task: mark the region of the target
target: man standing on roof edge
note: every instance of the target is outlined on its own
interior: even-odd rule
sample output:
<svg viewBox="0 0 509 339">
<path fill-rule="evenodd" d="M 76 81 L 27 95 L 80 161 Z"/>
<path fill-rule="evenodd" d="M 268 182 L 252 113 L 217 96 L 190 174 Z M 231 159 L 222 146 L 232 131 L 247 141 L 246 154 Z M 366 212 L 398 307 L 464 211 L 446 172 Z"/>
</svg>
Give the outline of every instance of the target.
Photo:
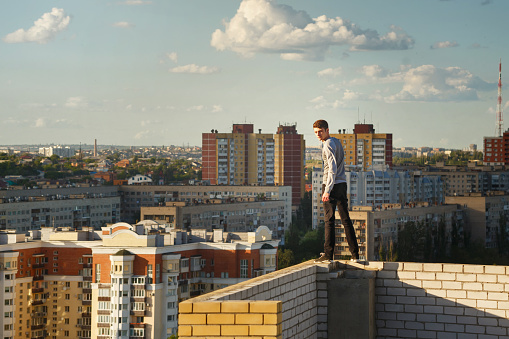
<svg viewBox="0 0 509 339">
<path fill-rule="evenodd" d="M 322 143 L 323 176 L 322 193 L 322 198 L 325 214 L 324 220 L 325 224 L 325 235 L 324 252 L 322 256 L 314 261 L 318 263 L 327 262 L 333 260 L 335 240 L 335 210 L 337 206 L 351 254 L 351 260 L 359 262 L 359 251 L 354 228 L 348 212 L 347 185 L 346 181 L 344 157 L 344 151 L 340 141 L 329 134 L 328 123 L 324 120 L 316 120 L 313 125 L 314 132 L 317 137 Z"/>
</svg>

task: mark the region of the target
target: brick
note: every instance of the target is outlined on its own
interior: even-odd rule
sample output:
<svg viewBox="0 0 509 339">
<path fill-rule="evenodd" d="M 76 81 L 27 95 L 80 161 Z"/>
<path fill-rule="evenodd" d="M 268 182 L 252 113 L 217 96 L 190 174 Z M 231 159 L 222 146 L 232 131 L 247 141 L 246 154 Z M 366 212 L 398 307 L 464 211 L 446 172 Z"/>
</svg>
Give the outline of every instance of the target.
<svg viewBox="0 0 509 339">
<path fill-rule="evenodd" d="M 487 299 L 487 292 L 477 292 L 467 291 L 467 298 L 470 299 L 479 299 L 483 300 Z"/>
<path fill-rule="evenodd" d="M 422 289 L 408 288 L 407 291 L 407 296 L 423 297 L 426 296 L 426 291 Z"/>
<path fill-rule="evenodd" d="M 378 271 L 376 275 L 377 275 L 377 278 L 386 279 L 396 279 L 397 275 L 396 271 Z"/>
<path fill-rule="evenodd" d="M 456 291 L 452 291 L 448 290 L 447 293 L 447 297 L 452 298 L 466 298 L 467 294 L 466 291 L 462 290 Z"/>
<path fill-rule="evenodd" d="M 463 285 L 463 289 L 465 290 L 478 291 L 482 291 L 483 289 L 483 284 L 476 282 L 472 282 L 474 283 L 468 282 L 470 283 L 464 283 Z"/>
<path fill-rule="evenodd" d="M 387 295 L 394 296 L 402 296 L 406 295 L 406 289 L 404 288 L 387 288 Z"/>
<path fill-rule="evenodd" d="M 401 338 L 417 338 L 417 331 L 414 330 L 400 329 L 398 331 L 398 336 Z"/>
<path fill-rule="evenodd" d="M 429 338 L 433 339 L 437 338 L 437 336 L 436 332 L 430 331 L 424 331 L 420 330 L 418 331 L 417 332 L 417 337 L 420 338 Z"/>
<path fill-rule="evenodd" d="M 507 293 L 500 293 L 492 292 L 488 292 L 488 300 L 509 301 L 509 298 Z"/>
<path fill-rule="evenodd" d="M 264 314 L 263 317 L 263 324 L 267 324 L 271 325 L 274 324 L 278 324 L 282 323 L 282 314 L 280 313 L 276 314 Z"/>
<path fill-rule="evenodd" d="M 422 282 L 422 288 L 427 289 L 441 289 L 442 287 L 442 282 L 440 281 L 426 281 L 426 280 Z"/>
<path fill-rule="evenodd" d="M 444 307 L 444 314 L 456 315 L 460 316 L 464 314 L 464 309 L 461 307 Z"/>
<path fill-rule="evenodd" d="M 178 332 L 180 336 L 191 336 L 192 334 L 192 326 L 184 325 L 179 325 L 178 328 Z"/>
<path fill-rule="evenodd" d="M 484 266 L 482 265 L 464 265 L 463 270 L 464 273 L 470 273 L 483 274 L 484 272 Z"/>
<path fill-rule="evenodd" d="M 436 274 L 432 272 L 417 272 L 416 275 L 416 279 L 425 280 L 435 280 L 436 276 Z"/>
<path fill-rule="evenodd" d="M 392 328 L 401 329 L 405 328 L 404 325 L 405 324 L 404 321 L 386 321 L 386 325 L 388 328 Z"/>
<path fill-rule="evenodd" d="M 444 298 L 446 297 L 446 291 L 444 290 L 434 289 L 430 289 L 428 290 L 427 291 L 427 296 L 441 297 Z"/>
<path fill-rule="evenodd" d="M 404 263 L 404 271 L 415 271 L 422 272 L 423 268 L 423 264 L 417 263 Z"/>
<path fill-rule="evenodd" d="M 397 320 L 402 321 L 415 321 L 416 319 L 416 314 L 412 313 L 397 313 Z"/>
<path fill-rule="evenodd" d="M 485 328 L 482 326 L 470 325 L 466 325 L 465 330 L 465 332 L 470 333 L 475 333 L 480 334 L 478 333 L 483 333 L 485 332 Z"/>
<path fill-rule="evenodd" d="M 282 325 L 248 325 L 249 327 L 249 335 L 252 336 L 256 335 L 269 336 L 277 336 L 281 334 Z"/>
<path fill-rule="evenodd" d="M 446 332 L 438 332 L 437 335 L 437 339 L 457 339 L 456 333 Z"/>
<path fill-rule="evenodd" d="M 487 283 L 483 283 L 483 290 L 487 291 L 496 292 L 503 292 L 504 290 L 504 285 L 502 284 Z"/>
<path fill-rule="evenodd" d="M 221 302 L 197 302 L 193 303 L 193 313 L 220 313 L 221 311 Z"/>
<path fill-rule="evenodd" d="M 417 322 L 416 322 L 409 321 L 405 322 L 405 327 L 406 329 L 423 330 L 424 328 L 424 324 Z"/>
<path fill-rule="evenodd" d="M 219 325 L 195 325 L 197 326 L 192 326 L 193 337 L 198 336 L 220 336 L 221 334 L 221 326 Z"/>
<path fill-rule="evenodd" d="M 415 272 L 399 271 L 397 273 L 397 277 L 400 279 L 409 279 L 413 280 L 416 279 L 416 274 Z"/>
<path fill-rule="evenodd" d="M 452 332 L 460 333 L 465 332 L 465 325 L 457 324 L 447 324 L 446 322 L 445 327 L 445 331 Z"/>
<path fill-rule="evenodd" d="M 420 280 L 416 280 L 404 279 L 400 281 L 405 285 L 409 285 L 404 287 L 410 288 L 412 287 L 421 288 L 422 286 L 422 281 Z"/>
<path fill-rule="evenodd" d="M 248 313 L 249 311 L 249 302 L 247 301 L 241 301 L 232 300 L 228 301 L 223 301 L 221 304 L 221 312 L 224 313 Z"/>
<path fill-rule="evenodd" d="M 478 319 L 478 323 L 479 325 L 490 326 L 498 326 L 498 322 L 496 318 L 488 318 L 482 317 Z M 476 324 L 475 321 L 471 324 Z M 474 319 L 476 319 L 475 317 Z"/>
<path fill-rule="evenodd" d="M 454 281 L 442 281 L 442 288 L 448 290 L 452 290 L 463 289 L 463 283 Z"/>
<path fill-rule="evenodd" d="M 424 313 L 428 313 L 443 314 L 443 306 L 424 306 Z"/>
<path fill-rule="evenodd" d="M 217 314 L 211 313 L 213 314 L 207 314 L 207 324 L 214 324 L 218 325 L 225 324 L 235 324 L 235 315 L 233 314 Z"/>
<path fill-rule="evenodd" d="M 397 299 L 397 303 L 400 304 L 408 304 L 412 305 L 416 304 L 416 297 L 410 297 L 402 296 L 398 296 Z"/>
<path fill-rule="evenodd" d="M 497 309 L 502 310 L 509 310 L 509 302 L 505 302 L 499 301 L 497 307 Z"/>
<path fill-rule="evenodd" d="M 282 302 L 280 301 L 251 301 L 250 304 L 250 313 L 277 313 L 282 311 Z"/>
<path fill-rule="evenodd" d="M 260 325 L 263 324 L 263 314 L 253 314 L 247 313 L 249 314 L 235 314 L 235 324 L 243 325 L 256 324 Z M 282 318 L 282 313 L 281 316 Z"/>
<path fill-rule="evenodd" d="M 497 278 L 497 282 L 500 283 L 509 283 L 509 275 L 498 275 Z"/>
<path fill-rule="evenodd" d="M 178 321 L 179 325 L 206 325 L 206 314 L 180 314 L 178 318 Z"/>
<path fill-rule="evenodd" d="M 430 263 L 426 264 L 426 262 L 423 266 L 423 270 L 426 272 L 442 272 L 443 270 L 443 265 L 441 264 L 434 263 Z"/>
<path fill-rule="evenodd" d="M 249 325 L 221 325 L 221 336 L 229 335 L 232 336 L 238 336 L 236 335 L 243 336 L 248 336 L 249 334 Z"/>
<path fill-rule="evenodd" d="M 445 327 L 446 326 L 442 323 L 434 323 L 436 322 L 428 323 L 426 321 L 425 325 L 425 329 L 431 331 L 444 331 Z"/>
<path fill-rule="evenodd" d="M 456 279 L 457 281 L 470 282 L 475 282 L 476 280 L 476 275 L 474 274 L 464 274 L 458 273 Z"/>
<path fill-rule="evenodd" d="M 422 305 L 435 305 L 436 303 L 436 298 L 432 297 L 417 297 L 416 302 L 417 304 Z"/>
<path fill-rule="evenodd" d="M 193 311 L 193 303 L 189 302 L 180 302 L 178 306 L 179 313 L 192 313 Z"/>
<path fill-rule="evenodd" d="M 464 272 L 463 271 L 463 265 L 457 264 L 444 264 L 443 267 L 443 272 L 460 273 Z"/>
<path fill-rule="evenodd" d="M 480 282 L 487 282 L 496 283 L 497 281 L 497 276 L 495 275 L 482 274 L 478 274 L 477 277 L 477 281 Z"/>
<path fill-rule="evenodd" d="M 484 273 L 489 274 L 506 274 L 506 267 L 504 266 L 498 266 L 490 265 L 484 267 Z"/>
<path fill-rule="evenodd" d="M 498 301 L 490 300 L 477 300 L 477 307 L 479 308 L 483 308 L 496 309 L 498 305 L 497 302 Z"/>
<path fill-rule="evenodd" d="M 487 334 L 496 335 L 507 335 L 507 330 L 506 328 L 498 327 L 487 326 L 486 328 L 486 332 Z"/>
<path fill-rule="evenodd" d="M 437 280 L 446 281 L 454 281 L 456 278 L 456 274 L 454 273 L 436 273 L 436 276 Z"/>
</svg>

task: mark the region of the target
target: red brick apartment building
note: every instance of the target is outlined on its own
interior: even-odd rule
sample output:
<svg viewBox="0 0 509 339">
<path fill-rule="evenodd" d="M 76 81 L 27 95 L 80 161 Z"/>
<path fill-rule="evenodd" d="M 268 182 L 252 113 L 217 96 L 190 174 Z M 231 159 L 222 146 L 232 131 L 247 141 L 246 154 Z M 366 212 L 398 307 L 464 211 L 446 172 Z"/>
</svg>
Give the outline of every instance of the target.
<svg viewBox="0 0 509 339">
<path fill-rule="evenodd" d="M 210 180 L 211 185 L 276 185 L 292 187 L 292 205 L 297 206 L 304 193 L 304 183 L 305 142 L 302 135 L 297 133 L 296 125 L 278 126 L 275 134 L 261 133 L 261 129 L 255 134 L 253 124 L 234 124 L 231 133 L 219 133 L 213 130 L 209 133 L 202 133 L 202 180 Z"/>
<path fill-rule="evenodd" d="M 154 222 L 145 221 L 141 224 L 134 225 L 119 223 L 103 227 L 101 231 L 65 231 L 43 228 L 40 240 L 25 238 L 24 234 L 0 233 L 0 289 L 4 302 L 0 331 L 2 338 L 49 338 L 53 339 L 69 337 L 80 338 L 165 338 L 177 332 L 178 302 L 201 294 L 243 281 L 275 270 L 278 241 L 271 240 L 271 231 L 262 225 L 254 232 L 235 235 L 235 240 L 217 230 L 212 234 L 203 231 L 199 236 L 179 231 L 165 233 L 154 229 Z"/>
</svg>

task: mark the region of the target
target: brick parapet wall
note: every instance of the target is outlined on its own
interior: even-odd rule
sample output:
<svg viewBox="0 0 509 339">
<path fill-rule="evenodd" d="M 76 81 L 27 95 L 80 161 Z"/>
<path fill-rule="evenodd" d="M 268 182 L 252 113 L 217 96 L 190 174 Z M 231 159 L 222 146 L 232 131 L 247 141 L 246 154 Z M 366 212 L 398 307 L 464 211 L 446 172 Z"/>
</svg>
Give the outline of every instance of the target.
<svg viewBox="0 0 509 339">
<path fill-rule="evenodd" d="M 185 301 L 179 304 L 179 339 L 183 333 L 189 333 L 189 327 L 182 327 L 181 317 L 188 304 L 201 303 L 220 302 L 225 305 L 230 301 L 234 303 L 240 301 L 279 301 L 281 305 L 281 332 L 279 338 L 316 338 L 319 327 L 325 330 L 325 339 L 327 318 L 326 305 L 326 295 L 320 294 L 321 298 L 317 298 L 320 290 L 326 289 L 326 284 L 319 283 L 318 279 L 327 278 L 327 274 L 333 268 L 325 265 L 314 265 L 308 262 L 259 277 Z M 260 337 L 249 332 L 245 337 Z M 320 327 L 318 313 L 321 308 Z M 322 308 L 325 303 L 325 310 Z"/>
<path fill-rule="evenodd" d="M 509 267 L 503 266 L 481 265 L 406 263 L 379 263 L 371 262 L 370 267 L 379 269 L 376 280 L 376 313 L 378 338 L 409 338 L 496 339 L 509 338 Z"/>
</svg>

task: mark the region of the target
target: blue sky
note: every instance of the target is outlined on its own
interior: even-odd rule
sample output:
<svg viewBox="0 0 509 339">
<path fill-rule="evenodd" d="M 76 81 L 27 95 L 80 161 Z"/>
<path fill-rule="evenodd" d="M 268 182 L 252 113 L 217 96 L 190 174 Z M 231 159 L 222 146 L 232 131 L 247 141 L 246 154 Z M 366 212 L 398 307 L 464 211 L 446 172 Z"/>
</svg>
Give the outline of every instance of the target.
<svg viewBox="0 0 509 339">
<path fill-rule="evenodd" d="M 504 84 L 504 67 L 509 70 L 508 45 L 504 34 L 509 31 L 509 1 L 503 0 L 307 0 L 181 0 L 77 1 L 18 0 L 9 2 L 0 13 L 0 129 L 0 144 L 90 143 L 125 145 L 201 145 L 201 133 L 213 129 L 230 133 L 232 123 L 250 123 L 265 133 L 274 133 L 279 124 L 297 124 L 298 132 L 304 134 L 308 146 L 318 146 L 311 127 L 316 119 L 328 119 L 331 131 L 343 129 L 351 130 L 357 121 L 373 123 L 377 132 L 393 134 L 395 146 L 463 148 L 473 143 L 482 148 L 483 136 L 495 135 L 498 70 L 498 60 L 502 57 L 502 80 Z M 509 93 L 502 87 L 503 107 L 508 111 Z"/>
</svg>

